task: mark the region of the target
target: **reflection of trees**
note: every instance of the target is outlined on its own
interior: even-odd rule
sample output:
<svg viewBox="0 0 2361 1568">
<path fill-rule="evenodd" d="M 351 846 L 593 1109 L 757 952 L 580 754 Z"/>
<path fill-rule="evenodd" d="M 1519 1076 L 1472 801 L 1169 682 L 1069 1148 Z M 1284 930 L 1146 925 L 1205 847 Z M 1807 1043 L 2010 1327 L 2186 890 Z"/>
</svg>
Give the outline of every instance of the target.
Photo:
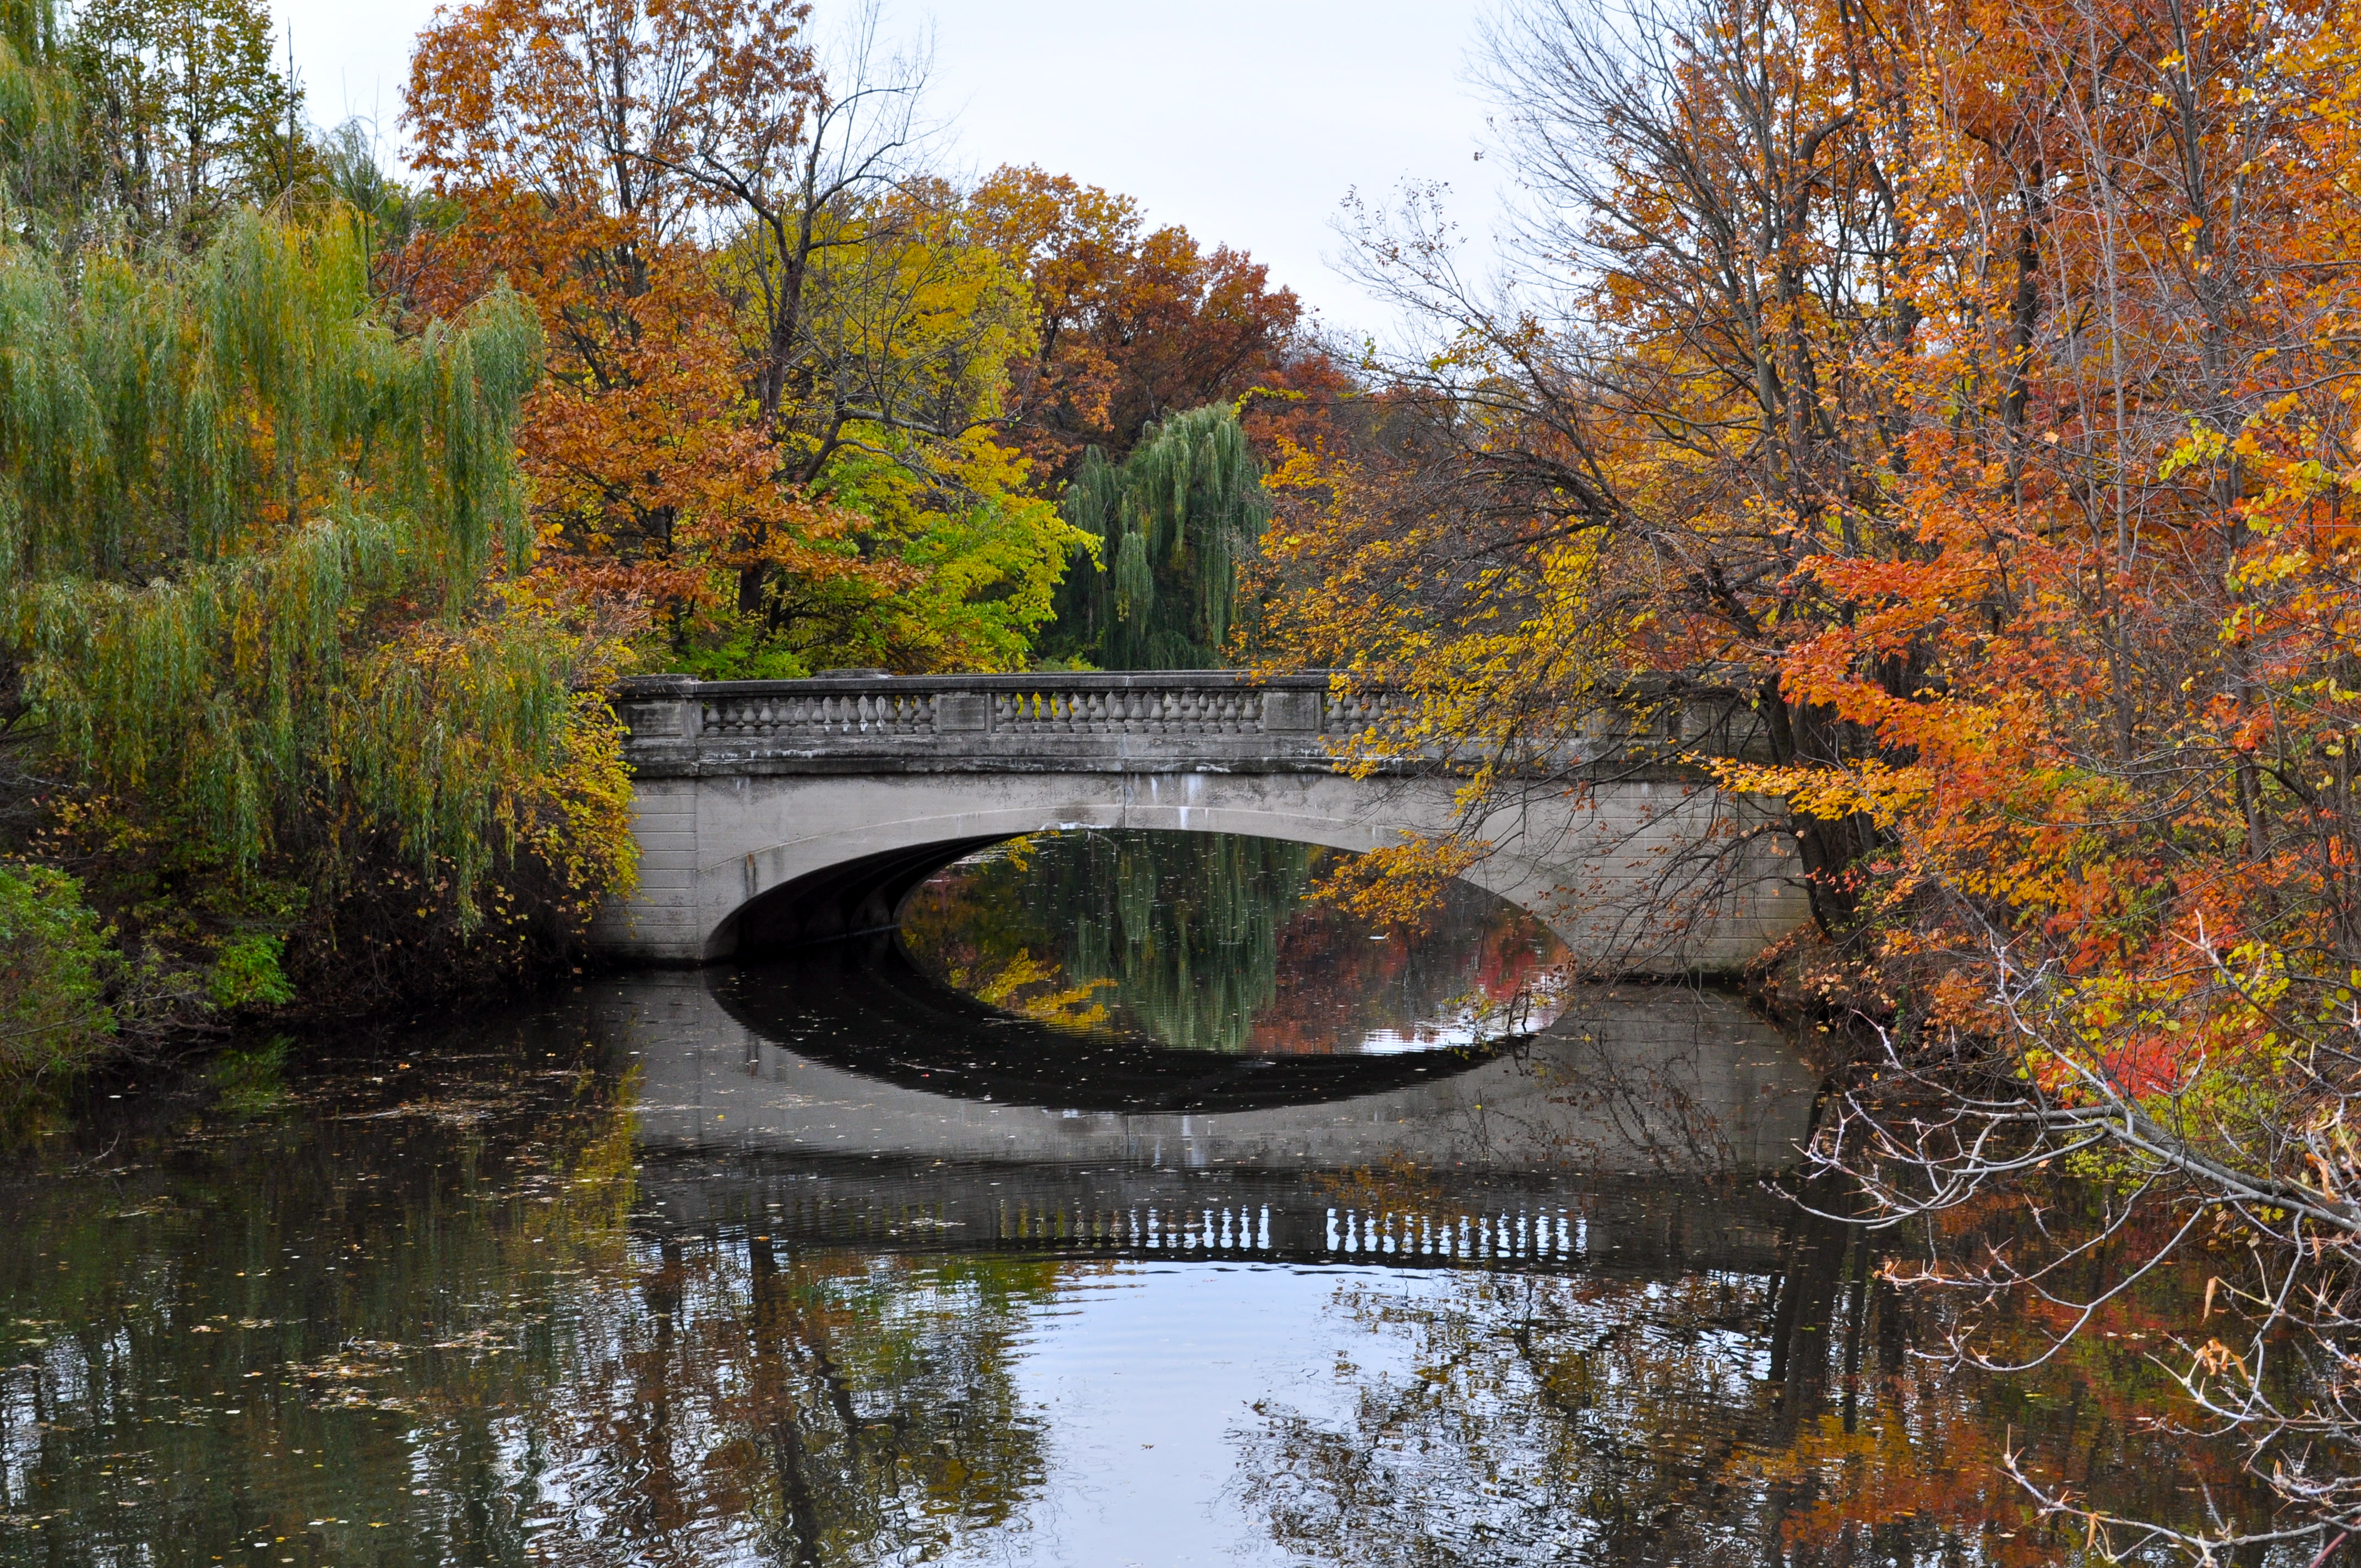
<svg viewBox="0 0 2361 1568">
<path fill-rule="evenodd" d="M 1312 1051 L 1348 1048 L 1370 1033 L 1448 1014 L 1472 998 L 1511 998 L 1529 988 L 1553 944 L 1532 916 L 1471 886 L 1454 883 L 1430 927 L 1403 939 L 1372 942 L 1380 930 L 1333 908 L 1305 905 L 1305 894 L 1324 863 L 1339 852 L 1291 842 L 1238 836 L 1138 831 L 1046 834 L 954 868 L 923 888 L 904 913 L 904 942 L 917 960 L 942 978 L 996 974 L 1021 953 L 1055 953 L 1065 983 L 1105 981 L 1115 1022 L 1177 1047 Z"/>
<path fill-rule="evenodd" d="M 1937 1332 L 1924 1298 L 1903 1299 L 1879 1279 L 1862 1237 L 1834 1222 L 1796 1216 L 1777 1274 L 1652 1279 L 1460 1274 L 1434 1291 L 1347 1286 L 1338 1304 L 1403 1354 L 1399 1363 L 1374 1350 L 1343 1369 L 1349 1405 L 1328 1419 L 1273 1401 L 1241 1436 L 1244 1496 L 1290 1554 L 1360 1568 L 1537 1562 L 1704 1565 L 2032 1564 L 2084 1560 L 2082 1534 L 2042 1524 L 1998 1461 L 2015 1444 L 2048 1477 L 2114 1506 L 2193 1519 L 2211 1503 L 2233 1514 L 2257 1507 L 2257 1491 L 2236 1478 L 2234 1456 L 2180 1438 L 2158 1449 L 2140 1415 L 2154 1407 L 2158 1374 L 2126 1336 L 2103 1358 L 2056 1364 L 2021 1379 L 1963 1378 L 1910 1353 Z M 2126 1312 L 2193 1312 L 2202 1280 L 2161 1281 Z"/>
<path fill-rule="evenodd" d="M 441 1091 L 414 1073 L 195 1145 L 115 1149 L 103 1168 L 0 1187 L 0 1209 L 21 1245 L 0 1248 L 0 1505 L 53 1516 L 38 1535 L 0 1529 L 0 1563 L 41 1562 L 208 1562 L 240 1539 L 310 1542 L 308 1560 L 404 1563 L 862 1563 L 924 1558 L 1007 1520 L 1043 1472 L 1039 1432 L 1012 1389 L 1014 1342 L 1028 1310 L 1072 1265 L 1038 1258 L 907 1259 L 775 1246 L 758 1226 L 646 1229 L 634 1174 L 630 1088 L 565 1065 Z"/>
<path fill-rule="evenodd" d="M 1018 851 L 968 862 L 922 890 L 905 914 L 905 942 L 921 963 L 946 976 L 957 968 L 989 973 L 1020 949 L 1058 952 L 1069 982 L 1112 981 L 1111 1010 L 1120 1023 L 1177 1047 L 1244 1050 L 1255 1014 L 1278 992 L 1280 933 L 1298 910 L 1311 878 L 1313 849 L 1289 841 L 1226 835 L 1112 831 L 1036 836 Z"/>
<path fill-rule="evenodd" d="M 1301 905 L 1311 877 L 1312 847 L 1288 841 L 1236 836 L 1127 832 L 1080 836 L 1075 854 L 1045 856 L 1042 868 L 1059 905 L 1073 912 L 1073 964 L 1078 979 L 1113 979 L 1125 1007 L 1161 1040 L 1182 1048 L 1245 1049 L 1254 1015 L 1273 998 L 1279 985 L 1280 933 Z"/>
<path fill-rule="evenodd" d="M 634 1303 L 609 1297 L 598 1353 L 578 1360 L 551 1391 L 562 1395 L 544 1431 L 555 1481 L 622 1504 L 588 1531 L 577 1508 L 568 1513 L 575 1539 L 551 1545 L 550 1562 L 609 1563 L 676 1552 L 697 1563 L 718 1539 L 796 1568 L 935 1558 L 968 1534 L 1005 1525 L 1043 1475 L 1039 1427 L 1016 1398 L 1008 1373 L 1026 1308 L 1055 1284 L 1060 1265 L 1039 1259 L 884 1259 L 840 1252 L 795 1257 L 760 1235 L 739 1246 L 666 1245 Z"/>
</svg>

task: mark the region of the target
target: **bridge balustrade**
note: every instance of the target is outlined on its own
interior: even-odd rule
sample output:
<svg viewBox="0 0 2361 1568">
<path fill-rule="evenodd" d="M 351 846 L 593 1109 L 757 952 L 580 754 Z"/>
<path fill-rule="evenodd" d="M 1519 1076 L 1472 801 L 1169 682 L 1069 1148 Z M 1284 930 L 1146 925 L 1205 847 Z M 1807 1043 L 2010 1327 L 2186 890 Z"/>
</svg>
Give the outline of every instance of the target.
<svg viewBox="0 0 2361 1568">
<path fill-rule="evenodd" d="M 1219 671 L 899 676 L 867 674 L 771 682 L 701 682 L 684 676 L 639 677 L 621 684 L 617 704 L 631 729 L 630 757 L 643 776 L 690 775 L 709 771 L 830 771 L 829 763 L 887 764 L 905 772 L 1010 765 L 1030 758 L 1060 767 L 1290 772 L 1326 770 L 1371 743 L 1409 751 L 1387 737 L 1409 714 L 1412 699 L 1398 689 L 1338 682 L 1324 673 L 1269 675 Z M 1689 751 L 1739 756 L 1761 751 L 1761 724 L 1735 692 L 1635 689 L 1557 734 L 1525 742 L 1525 757 L 1554 764 L 1670 761 Z M 1432 746 L 1381 759 L 1401 767 L 1433 762 L 1440 753 Z"/>
</svg>

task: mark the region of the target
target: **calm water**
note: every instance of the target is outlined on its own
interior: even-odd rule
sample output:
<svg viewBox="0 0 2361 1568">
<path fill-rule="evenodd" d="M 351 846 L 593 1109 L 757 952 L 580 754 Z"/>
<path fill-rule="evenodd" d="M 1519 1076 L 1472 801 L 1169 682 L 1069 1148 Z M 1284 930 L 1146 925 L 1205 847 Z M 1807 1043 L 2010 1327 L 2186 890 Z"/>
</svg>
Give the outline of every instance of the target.
<svg viewBox="0 0 2361 1568">
<path fill-rule="evenodd" d="M 904 909 L 903 948 L 930 977 L 1046 1021 L 1178 1048 L 1256 1053 L 1387 1054 L 1480 1041 L 1546 1026 L 1563 1005 L 1564 945 L 1533 916 L 1466 883 L 1452 882 L 1428 920 L 1400 930 L 1356 918 L 1311 897 L 1322 875 L 1349 857 L 1334 850 L 1275 839 L 1133 830 L 1042 834 L 994 847 L 938 873 Z"/>
<path fill-rule="evenodd" d="M 2234 1510 L 2245 1497 L 2225 1465 L 2136 1430 L 2164 1384 L 2146 1353 L 2186 1318 L 2188 1281 L 2153 1279 L 2070 1357 L 2005 1383 L 1947 1375 L 1912 1351 L 1939 1343 L 1945 1304 L 1896 1295 L 1875 1277 L 1881 1239 L 1807 1217 L 1762 1184 L 1810 1118 L 1814 1082 L 1778 1032 L 1726 995 L 1673 989 L 1550 990 L 1547 939 L 1473 894 L 1425 935 L 1346 936 L 1300 897 L 1316 871 L 1246 843 L 1213 852 L 1162 850 L 1140 919 L 1100 901 L 1104 937 L 1077 933 L 1091 903 L 1057 858 L 965 866 L 930 889 L 908 951 L 886 938 L 723 970 L 610 978 L 527 1009 L 236 1055 L 188 1080 L 137 1084 L 0 1170 L 0 1564 L 1740 1564 L 2049 1563 L 2074 1559 L 1992 1467 L 2009 1437 L 2103 1505 L 2189 1517 L 2200 1480 Z M 1016 951 L 1056 975 L 996 992 Z"/>
</svg>

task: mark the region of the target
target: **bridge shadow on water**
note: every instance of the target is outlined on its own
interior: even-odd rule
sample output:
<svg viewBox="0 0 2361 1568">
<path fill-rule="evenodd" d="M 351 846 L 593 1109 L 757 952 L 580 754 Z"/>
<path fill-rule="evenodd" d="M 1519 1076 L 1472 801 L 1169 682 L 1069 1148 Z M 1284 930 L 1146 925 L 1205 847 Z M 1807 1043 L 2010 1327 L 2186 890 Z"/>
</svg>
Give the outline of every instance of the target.
<svg viewBox="0 0 2361 1568">
<path fill-rule="evenodd" d="M 1479 1044 L 1389 1055 L 1220 1052 L 1172 1047 L 1137 1033 L 1062 1026 L 995 1007 L 949 986 L 913 964 L 891 933 L 879 934 L 806 948 L 795 954 L 710 971 L 712 993 L 723 1011 L 750 1032 L 818 1060 L 916 1091 L 968 1099 L 1070 1110 L 1147 1113 L 1175 1112 L 1219 1113 L 1317 1104 L 1436 1082 L 1530 1045 L 1530 1036 L 1508 1036 Z"/>
</svg>

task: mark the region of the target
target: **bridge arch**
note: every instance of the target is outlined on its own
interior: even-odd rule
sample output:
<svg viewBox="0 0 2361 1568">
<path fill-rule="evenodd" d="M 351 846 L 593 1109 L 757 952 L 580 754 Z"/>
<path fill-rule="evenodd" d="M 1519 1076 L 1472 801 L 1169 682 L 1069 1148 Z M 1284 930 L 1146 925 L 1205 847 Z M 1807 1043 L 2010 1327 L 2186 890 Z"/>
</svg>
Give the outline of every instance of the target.
<svg viewBox="0 0 2361 1568">
<path fill-rule="evenodd" d="M 688 964 L 891 925 L 903 897 L 934 871 L 986 843 L 1063 828 L 1135 828 L 1249 835 L 1361 851 L 1451 827 L 1451 782 L 1431 777 L 1353 778 L 1334 769 L 1329 738 L 1367 716 L 1339 709 L 1323 676 L 1251 682 L 1225 673 L 1177 674 L 894 678 L 769 683 L 640 682 L 625 695 L 642 871 L 637 896 L 603 913 L 596 937 L 618 956 Z M 1625 769 L 1573 797 L 1529 801 L 1484 828 L 1501 847 L 1468 872 L 1468 880 L 1541 916 L 1584 959 L 1621 970 L 1733 970 L 1806 916 L 1800 886 L 1767 836 L 1730 856 L 1693 856 L 1750 808 L 1674 770 Z M 1710 906 L 1668 920 L 1683 864 L 1715 862 Z"/>
<path fill-rule="evenodd" d="M 812 829 L 759 846 L 760 827 L 730 839 L 738 864 L 700 866 L 704 878 L 726 880 L 734 869 L 743 899 L 706 940 L 706 959 L 836 937 L 892 926 L 906 895 L 942 866 L 994 843 L 1043 831 L 1120 828 L 1232 834 L 1282 839 L 1358 852 L 1400 840 L 1399 829 L 1414 825 L 1373 814 L 1369 788 L 1342 779 L 1200 773 L 1032 775 L 1016 783 L 985 775 L 936 779 L 917 791 L 896 787 L 899 781 L 862 780 L 841 800 L 840 790 L 806 784 L 788 792 L 751 788 L 748 794 L 779 800 L 774 820 Z M 1480 883 L 1504 880 L 1488 865 L 1471 874 Z"/>
</svg>

